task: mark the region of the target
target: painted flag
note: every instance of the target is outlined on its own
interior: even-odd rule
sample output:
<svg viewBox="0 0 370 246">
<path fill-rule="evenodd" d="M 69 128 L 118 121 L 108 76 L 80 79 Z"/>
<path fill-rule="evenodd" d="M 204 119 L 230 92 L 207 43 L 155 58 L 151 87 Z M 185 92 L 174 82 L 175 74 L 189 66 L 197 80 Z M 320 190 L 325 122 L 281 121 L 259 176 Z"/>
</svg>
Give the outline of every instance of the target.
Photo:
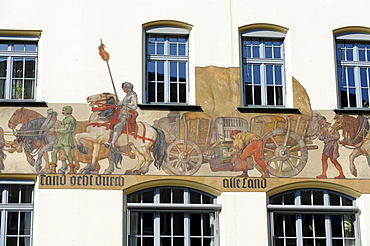
<svg viewBox="0 0 370 246">
<path fill-rule="evenodd" d="M 105 50 L 105 46 L 102 42 L 102 41 L 101 39 L 101 43 L 99 47 L 98 46 L 99 54 L 104 61 L 108 61 L 110 56 L 108 52 L 106 51 Z"/>
</svg>

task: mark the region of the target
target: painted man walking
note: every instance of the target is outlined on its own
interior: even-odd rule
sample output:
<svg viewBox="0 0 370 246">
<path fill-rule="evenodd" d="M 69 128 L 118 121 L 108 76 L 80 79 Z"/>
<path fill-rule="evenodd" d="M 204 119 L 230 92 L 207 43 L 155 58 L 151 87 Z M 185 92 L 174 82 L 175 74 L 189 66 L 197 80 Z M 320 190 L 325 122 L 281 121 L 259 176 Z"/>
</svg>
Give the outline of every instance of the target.
<svg viewBox="0 0 370 246">
<path fill-rule="evenodd" d="M 75 132 L 77 123 L 76 119 L 72 115 L 72 106 L 64 106 L 61 113 L 65 116 L 61 123 L 61 126 L 57 129 L 50 129 L 51 134 L 53 132 L 59 133 L 58 137 L 53 146 L 53 149 L 51 153 L 52 160 L 50 173 L 56 173 L 56 169 L 58 158 L 58 150 L 63 149 L 67 158 L 70 168 L 71 172 L 73 173 L 75 172 L 71 150 L 75 147 L 74 143 L 74 139 L 72 134 Z"/>
<path fill-rule="evenodd" d="M 334 178 L 345 178 L 342 168 L 340 164 L 337 160 L 339 156 L 339 147 L 338 142 L 340 137 L 339 132 L 330 127 L 331 124 L 330 124 L 323 115 L 319 119 L 318 123 L 320 124 L 321 128 L 318 134 L 318 138 L 322 141 L 324 142 L 324 146 L 322 156 L 322 171 L 321 175 L 320 175 L 315 178 L 327 178 L 328 161 L 327 161 L 330 157 L 331 162 L 332 162 L 339 173 L 340 174 Z"/>
</svg>

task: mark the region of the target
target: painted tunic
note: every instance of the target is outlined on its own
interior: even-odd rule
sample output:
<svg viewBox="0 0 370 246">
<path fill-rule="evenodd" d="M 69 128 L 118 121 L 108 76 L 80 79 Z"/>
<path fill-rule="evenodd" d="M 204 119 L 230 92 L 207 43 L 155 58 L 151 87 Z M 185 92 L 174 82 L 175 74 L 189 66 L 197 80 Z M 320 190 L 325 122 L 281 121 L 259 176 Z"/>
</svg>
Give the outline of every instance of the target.
<svg viewBox="0 0 370 246">
<path fill-rule="evenodd" d="M 232 148 L 234 150 L 230 153 L 233 154 L 237 152 L 237 151 L 242 149 L 249 145 L 252 141 L 261 139 L 260 136 L 254 133 L 250 132 L 239 132 L 235 137 Z"/>
<path fill-rule="evenodd" d="M 334 130 L 330 127 L 330 123 L 328 123 L 328 125 L 322 127 L 319 136 L 319 140 L 320 140 L 324 142 L 324 147 L 323 152 L 322 154 L 333 158 L 336 159 L 339 157 L 339 147 L 338 142 L 340 138 L 339 132 Z"/>
<path fill-rule="evenodd" d="M 56 129 L 55 131 L 59 134 L 58 138 L 55 143 L 54 147 L 69 146 L 74 149 L 74 139 L 72 135 L 73 132 L 75 132 L 77 123 L 75 118 L 71 115 L 68 115 L 62 120 L 60 128 Z"/>
</svg>

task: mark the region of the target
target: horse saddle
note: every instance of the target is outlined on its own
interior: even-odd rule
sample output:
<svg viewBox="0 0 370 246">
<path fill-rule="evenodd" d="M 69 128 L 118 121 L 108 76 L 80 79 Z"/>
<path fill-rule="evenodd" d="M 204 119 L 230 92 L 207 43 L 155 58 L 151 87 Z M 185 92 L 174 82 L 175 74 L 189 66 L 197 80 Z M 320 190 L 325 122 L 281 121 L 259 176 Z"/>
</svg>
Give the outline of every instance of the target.
<svg viewBox="0 0 370 246">
<path fill-rule="evenodd" d="M 126 126 L 124 126 L 122 133 L 127 133 L 127 131 L 133 133 L 137 133 L 137 125 L 136 121 L 138 114 L 138 112 L 134 110 L 128 110 L 128 118 L 126 120 Z"/>
</svg>

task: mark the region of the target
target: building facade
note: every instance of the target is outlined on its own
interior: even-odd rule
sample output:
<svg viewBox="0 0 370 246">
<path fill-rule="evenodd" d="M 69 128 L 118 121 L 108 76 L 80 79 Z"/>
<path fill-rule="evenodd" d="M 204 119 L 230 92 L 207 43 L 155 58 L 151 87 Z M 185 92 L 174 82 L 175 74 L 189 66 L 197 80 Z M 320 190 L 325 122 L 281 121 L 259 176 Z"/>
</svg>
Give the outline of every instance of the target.
<svg viewBox="0 0 370 246">
<path fill-rule="evenodd" d="M 249 1 L 226 0 L 196 1 L 63 1 L 21 1 L 0 3 L 0 184 L 1 190 L 0 245 L 34 246 L 53 245 L 202 245 L 272 245 L 276 246 L 307 245 L 370 245 L 369 231 L 370 223 L 370 144 L 369 140 L 370 62 L 370 22 L 367 16 L 370 2 L 361 0 L 353 4 L 343 1 Z"/>
</svg>

